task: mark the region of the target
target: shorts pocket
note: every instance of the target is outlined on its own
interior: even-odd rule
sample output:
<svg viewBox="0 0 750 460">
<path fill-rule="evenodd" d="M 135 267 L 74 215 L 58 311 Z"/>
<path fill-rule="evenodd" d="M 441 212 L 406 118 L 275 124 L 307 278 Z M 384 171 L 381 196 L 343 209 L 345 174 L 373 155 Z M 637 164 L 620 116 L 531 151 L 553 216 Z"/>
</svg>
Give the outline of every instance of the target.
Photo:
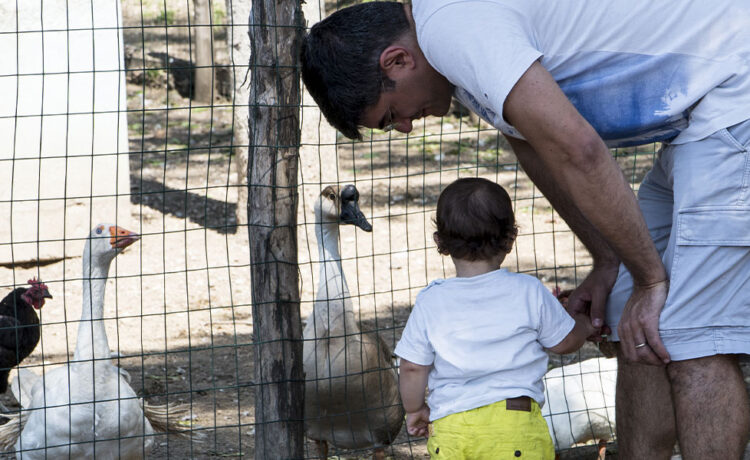
<svg viewBox="0 0 750 460">
<path fill-rule="evenodd" d="M 738 326 L 750 322 L 748 315 L 750 299 L 746 294 L 750 288 L 750 272 L 747 268 L 750 263 L 750 207 L 728 207 L 686 208 L 677 215 L 675 251 L 670 272 L 670 286 L 668 298 L 660 320 L 660 330 L 697 328 L 709 326 Z"/>
<path fill-rule="evenodd" d="M 679 212 L 677 226 L 677 238 L 676 245 L 681 246 L 750 246 L 750 207 L 738 207 L 728 206 L 726 207 L 694 208 L 686 208 Z"/>
<path fill-rule="evenodd" d="M 725 139 L 731 144 L 735 145 L 739 151 L 747 151 L 748 147 L 750 144 L 750 119 L 726 128 L 724 130 Z"/>
<path fill-rule="evenodd" d="M 428 451 L 432 460 L 446 459 L 447 460 L 470 460 L 465 456 L 464 447 L 461 442 L 461 438 L 454 437 L 452 440 L 450 436 L 437 436 L 433 435 L 428 439 L 427 448 Z"/>
</svg>

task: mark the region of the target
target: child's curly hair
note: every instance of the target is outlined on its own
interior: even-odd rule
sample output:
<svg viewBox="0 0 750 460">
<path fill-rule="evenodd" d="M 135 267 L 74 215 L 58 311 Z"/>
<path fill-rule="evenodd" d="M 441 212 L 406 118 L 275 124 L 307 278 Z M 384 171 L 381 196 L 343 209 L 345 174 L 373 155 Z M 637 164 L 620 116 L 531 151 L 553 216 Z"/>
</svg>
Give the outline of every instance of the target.
<svg viewBox="0 0 750 460">
<path fill-rule="evenodd" d="M 444 189 L 438 199 L 436 216 L 434 221 L 437 229 L 435 236 L 438 252 L 455 258 L 473 261 L 487 259 L 510 252 L 517 233 L 511 200 L 508 194 L 500 185 L 482 178 L 463 178 L 457 180 Z"/>
</svg>

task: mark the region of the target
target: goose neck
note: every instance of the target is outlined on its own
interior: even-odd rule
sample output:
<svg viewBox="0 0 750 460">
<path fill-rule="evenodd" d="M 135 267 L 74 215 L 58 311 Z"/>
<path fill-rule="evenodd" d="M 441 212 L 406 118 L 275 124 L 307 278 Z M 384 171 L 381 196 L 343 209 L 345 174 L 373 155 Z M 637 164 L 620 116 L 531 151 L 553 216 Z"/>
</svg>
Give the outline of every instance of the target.
<svg viewBox="0 0 750 460">
<path fill-rule="evenodd" d="M 84 254 L 84 261 L 81 321 L 79 325 L 75 356 L 75 360 L 98 359 L 110 358 L 110 351 L 103 319 L 103 310 L 106 285 L 109 266 L 105 267 L 90 260 Z"/>
<path fill-rule="evenodd" d="M 320 336 L 326 331 L 332 334 L 355 333 L 358 329 L 346 280 L 343 271 L 339 247 L 339 222 L 326 223 L 320 224 L 319 220 L 316 229 L 320 259 L 320 275 L 313 315 L 314 319 L 314 333 L 307 330 L 307 336 Z"/>
<path fill-rule="evenodd" d="M 330 261 L 335 260 L 340 262 L 339 241 L 339 231 L 337 223 L 318 223 L 316 226 L 316 235 L 318 243 L 320 261 Z"/>
</svg>

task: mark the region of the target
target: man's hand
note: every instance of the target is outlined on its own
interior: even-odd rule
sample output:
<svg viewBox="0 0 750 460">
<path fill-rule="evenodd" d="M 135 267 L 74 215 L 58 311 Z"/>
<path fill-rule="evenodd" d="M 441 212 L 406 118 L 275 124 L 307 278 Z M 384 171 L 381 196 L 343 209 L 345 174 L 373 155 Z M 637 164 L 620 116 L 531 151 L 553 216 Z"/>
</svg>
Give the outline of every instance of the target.
<svg viewBox="0 0 750 460">
<path fill-rule="evenodd" d="M 669 284 L 667 280 L 647 286 L 634 286 L 633 291 L 624 309 L 618 328 L 618 332 L 620 339 L 620 347 L 624 356 L 628 361 L 654 365 L 663 365 L 670 362 L 670 357 L 660 338 L 659 331 L 659 323 L 660 315 L 667 298 Z"/>
<path fill-rule="evenodd" d="M 605 323 L 605 311 L 607 298 L 617 278 L 618 270 L 618 265 L 608 265 L 598 266 L 596 264 L 594 268 L 578 287 L 570 293 L 563 304 L 572 317 L 579 313 L 589 314 L 592 323 L 597 332 L 588 339 L 597 342 L 602 341 L 602 335 L 606 335 L 610 332 L 608 327 Z"/>
<path fill-rule="evenodd" d="M 425 404 L 421 408 L 414 412 L 407 412 L 406 417 L 407 431 L 409 435 L 417 437 L 429 437 L 429 419 L 430 411 L 429 407 Z"/>
</svg>

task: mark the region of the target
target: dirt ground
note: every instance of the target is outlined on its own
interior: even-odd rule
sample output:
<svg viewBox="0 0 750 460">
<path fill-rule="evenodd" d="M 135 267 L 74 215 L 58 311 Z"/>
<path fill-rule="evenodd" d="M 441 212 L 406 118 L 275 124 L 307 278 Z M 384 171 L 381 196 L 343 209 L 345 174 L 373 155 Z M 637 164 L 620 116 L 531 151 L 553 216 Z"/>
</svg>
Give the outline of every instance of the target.
<svg viewBox="0 0 750 460">
<path fill-rule="evenodd" d="M 190 406 L 193 414 L 182 422 L 205 434 L 201 443 L 161 435 L 150 458 L 252 458 L 254 451 L 254 396 L 250 266 L 247 227 L 238 225 L 238 213 L 245 212 L 245 203 L 237 203 L 238 179 L 231 162 L 232 112 L 230 102 L 219 94 L 211 107 L 193 103 L 179 70 L 190 62 L 185 2 L 122 0 L 129 69 L 128 78 L 131 195 L 131 220 L 122 225 L 141 234 L 141 240 L 118 257 L 111 267 L 105 302 L 105 317 L 110 346 L 118 356 L 117 363 L 130 373 L 134 390 L 151 402 L 182 402 Z M 520 231 L 515 249 L 503 266 L 537 276 L 549 287 L 572 288 L 590 268 L 590 256 L 519 169 L 504 139 L 486 125 L 467 124 L 465 119 L 450 116 L 425 122 L 410 135 L 376 133 L 359 144 L 341 140 L 337 147 L 338 181 L 356 184 L 361 194 L 361 207 L 373 225 L 372 234 L 343 227 L 341 241 L 344 270 L 364 330 L 377 330 L 391 346 L 398 340 L 416 294 L 432 279 L 453 275 L 449 261 L 438 255 L 432 242 L 432 217 L 439 190 L 457 177 L 480 175 L 505 185 L 514 201 Z M 43 335 L 40 345 L 24 363 L 37 373 L 64 362 L 74 349 L 81 300 L 81 257 L 39 267 L 0 269 L 0 284 L 12 285 L 39 273 L 55 296 L 42 311 Z M 302 198 L 299 213 L 299 262 L 303 319 L 310 314 L 318 277 L 317 250 L 312 228 L 311 203 Z M 652 161 L 654 148 L 618 150 L 616 156 L 634 185 L 638 183 Z M 403 430 L 387 454 L 394 459 L 427 458 L 424 440 L 408 439 Z M 554 366 L 598 355 L 594 345 L 588 345 L 582 352 L 550 361 Z M 226 38 L 217 28 L 216 61 L 226 65 Z M 331 452 L 339 458 L 365 458 L 370 452 Z M 317 158 L 302 158 L 302 169 L 317 167 Z M 12 408 L 17 406 L 11 395 L 1 400 Z M 313 446 L 308 442 L 308 456 L 313 457 Z"/>
</svg>

